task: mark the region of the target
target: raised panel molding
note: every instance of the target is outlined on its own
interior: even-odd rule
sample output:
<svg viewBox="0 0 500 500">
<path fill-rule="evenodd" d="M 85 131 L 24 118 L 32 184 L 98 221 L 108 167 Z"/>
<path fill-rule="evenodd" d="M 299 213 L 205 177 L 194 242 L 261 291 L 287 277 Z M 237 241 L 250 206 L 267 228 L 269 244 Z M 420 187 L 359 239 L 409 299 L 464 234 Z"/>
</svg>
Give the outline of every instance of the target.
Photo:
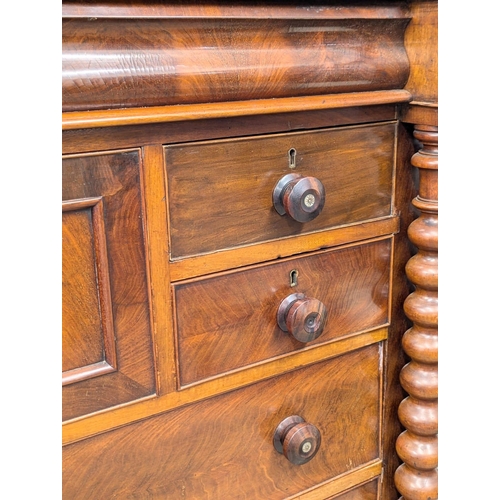
<svg viewBox="0 0 500 500">
<path fill-rule="evenodd" d="M 67 421 L 156 394 L 155 372 L 148 286 L 147 261 L 144 228 L 144 209 L 140 150 L 124 150 L 97 154 L 70 155 L 63 157 L 63 353 L 63 420 Z"/>
<path fill-rule="evenodd" d="M 102 197 L 63 201 L 63 337 L 64 341 L 62 385 L 66 385 L 114 371 L 117 367 L 117 358 L 113 320 L 109 278 L 109 269 L 107 256 Z M 79 312 L 83 313 L 76 318 L 72 317 Z M 82 277 L 87 279 L 86 283 L 81 282 Z"/>
</svg>

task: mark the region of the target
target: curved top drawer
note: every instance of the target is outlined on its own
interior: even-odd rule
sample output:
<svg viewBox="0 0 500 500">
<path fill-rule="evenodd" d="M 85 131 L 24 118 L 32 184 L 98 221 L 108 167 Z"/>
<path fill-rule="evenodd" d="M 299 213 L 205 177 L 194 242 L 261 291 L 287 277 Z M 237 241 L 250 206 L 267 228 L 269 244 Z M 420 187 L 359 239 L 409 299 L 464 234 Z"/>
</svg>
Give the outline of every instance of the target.
<svg viewBox="0 0 500 500">
<path fill-rule="evenodd" d="M 62 97 L 63 111 L 74 111 L 200 103 L 395 89 L 403 88 L 409 75 L 409 63 L 404 46 L 404 32 L 409 19 L 405 17 L 395 17 L 391 17 L 363 18 L 354 15 L 333 19 L 276 18 L 156 17 L 144 18 L 80 17 L 64 18 L 62 26 Z"/>
</svg>

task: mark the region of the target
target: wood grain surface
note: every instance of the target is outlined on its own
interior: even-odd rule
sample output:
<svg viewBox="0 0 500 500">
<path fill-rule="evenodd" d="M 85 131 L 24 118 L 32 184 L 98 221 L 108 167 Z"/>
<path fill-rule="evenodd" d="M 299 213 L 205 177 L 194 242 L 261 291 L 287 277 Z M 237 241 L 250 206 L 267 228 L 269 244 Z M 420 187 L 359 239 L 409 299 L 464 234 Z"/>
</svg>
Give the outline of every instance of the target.
<svg viewBox="0 0 500 500">
<path fill-rule="evenodd" d="M 63 18 L 62 29 L 62 99 L 63 111 L 70 111 L 229 101 L 396 89 L 402 89 L 409 75 L 409 64 L 403 42 L 408 18 L 274 19 L 236 18 L 204 18 L 202 22 L 194 18 L 183 17 L 165 18 L 124 18 L 75 17 Z"/>
<path fill-rule="evenodd" d="M 379 480 L 373 480 L 363 485 L 358 487 L 357 487 L 345 493 L 331 497 L 325 500 L 378 500 L 379 498 L 378 494 L 379 488 Z"/>
<path fill-rule="evenodd" d="M 314 231 L 389 215 L 392 208 L 392 182 L 394 159 L 395 122 L 372 125 L 248 138 L 166 146 L 165 155 L 169 200 L 171 255 L 174 259 L 287 236 L 306 234 Z M 294 173 L 318 178 L 324 184 L 326 201 L 322 213 L 312 221 L 302 223 L 278 214 L 273 205 L 272 196 L 275 185 L 283 175 L 293 172 L 289 164 L 289 151 L 293 148 L 296 153 L 296 165 Z"/>
<path fill-rule="evenodd" d="M 69 383 L 63 387 L 63 420 L 70 419 L 152 394 L 155 389 L 153 352 L 150 319 L 146 252 L 143 228 L 142 188 L 139 150 L 132 150 L 107 154 L 64 157 L 62 173 L 63 201 L 63 289 L 62 306 L 63 328 L 63 370 L 70 375 Z M 79 376 L 75 376 L 74 370 L 79 370 Z"/>
<path fill-rule="evenodd" d="M 414 325 L 405 332 L 402 342 L 403 349 L 411 360 L 401 370 L 400 381 L 408 396 L 400 403 L 398 415 L 406 430 L 397 438 L 396 450 L 403 463 L 396 471 L 395 478 L 396 487 L 406 500 L 418 500 L 422 498 L 437 500 L 438 496 L 438 131 L 437 127 L 417 125 L 414 131 L 415 137 L 423 147 L 412 156 L 412 164 L 420 171 L 420 182 L 418 196 L 413 199 L 414 206 L 420 211 L 420 216 L 409 226 L 408 235 L 419 251 L 408 262 L 406 268 L 408 277 L 415 285 L 415 289 L 407 298 L 404 304 L 404 310 Z"/>
<path fill-rule="evenodd" d="M 370 462 L 379 456 L 380 370 L 380 346 L 376 344 L 327 362 L 321 363 L 191 406 L 160 415 L 63 448 L 63 470 L 64 498 L 92 500 L 99 498 L 203 498 L 210 499 L 233 498 L 251 498 L 282 499 Z M 291 414 L 297 414 L 318 428 L 322 437 L 322 444 L 316 456 L 309 462 L 301 466 L 293 465 L 273 448 L 273 433 L 279 422 Z"/>
<path fill-rule="evenodd" d="M 240 367 L 287 353 L 292 353 L 311 345 L 317 345 L 346 335 L 379 327 L 388 323 L 389 277 L 391 258 L 391 239 L 284 261 L 239 272 L 174 285 L 179 371 L 181 386 Z M 322 335 L 314 341 L 304 344 L 281 330 L 277 322 L 277 311 L 282 299 L 293 293 L 302 293 L 323 302 L 328 312 L 328 319 Z M 293 270 L 298 273 L 297 286 L 290 287 L 290 274 Z"/>
</svg>

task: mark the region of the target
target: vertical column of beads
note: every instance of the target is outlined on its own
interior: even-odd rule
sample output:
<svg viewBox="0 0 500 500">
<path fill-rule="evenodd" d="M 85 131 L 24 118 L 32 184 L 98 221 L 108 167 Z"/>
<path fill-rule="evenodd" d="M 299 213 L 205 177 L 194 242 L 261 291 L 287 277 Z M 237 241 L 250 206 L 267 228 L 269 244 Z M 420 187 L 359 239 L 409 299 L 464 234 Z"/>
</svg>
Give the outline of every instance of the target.
<svg viewBox="0 0 500 500">
<path fill-rule="evenodd" d="M 400 375 L 401 385 L 409 396 L 401 402 L 398 413 L 401 423 L 406 429 L 397 439 L 396 450 L 403 463 L 395 472 L 395 485 L 402 496 L 400 500 L 434 500 L 438 498 L 438 478 L 437 474 L 438 452 L 438 259 L 438 127 L 417 125 L 414 131 L 414 137 L 424 146 L 412 157 L 411 164 L 420 170 L 419 193 L 412 203 L 420 212 L 420 216 L 408 227 L 408 236 L 412 243 L 418 248 L 418 252 L 407 263 L 406 272 L 409 279 L 415 286 L 415 291 L 407 297 L 404 306 L 405 313 L 414 324 L 403 336 L 402 347 L 411 360 L 403 368 Z"/>
</svg>

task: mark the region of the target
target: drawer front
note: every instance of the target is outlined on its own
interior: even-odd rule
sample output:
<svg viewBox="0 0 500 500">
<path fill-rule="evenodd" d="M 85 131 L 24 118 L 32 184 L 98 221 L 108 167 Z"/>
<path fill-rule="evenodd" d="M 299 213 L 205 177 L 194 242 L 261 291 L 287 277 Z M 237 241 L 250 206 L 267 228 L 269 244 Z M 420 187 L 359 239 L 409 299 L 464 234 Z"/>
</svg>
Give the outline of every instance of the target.
<svg viewBox="0 0 500 500">
<path fill-rule="evenodd" d="M 361 486 L 357 487 L 346 493 L 333 496 L 325 500 L 378 500 L 378 490 L 379 480 L 375 479 Z"/>
<path fill-rule="evenodd" d="M 89 500 L 105 498 L 217 499 L 283 499 L 368 463 L 379 457 L 379 424 L 381 380 L 379 371 L 381 348 L 376 344 L 331 360 L 314 365 L 155 417 L 67 446 L 63 448 L 63 498 Z M 321 436 L 321 444 L 317 453 L 311 460 L 301 465 L 294 465 L 273 447 L 274 432 L 280 422 L 290 415 L 298 415 L 318 429 Z"/>
<path fill-rule="evenodd" d="M 62 275 L 62 305 L 63 337 L 62 341 L 63 417 L 66 420 L 149 395 L 155 393 L 152 341 L 150 323 L 143 226 L 142 191 L 140 180 L 140 156 L 137 150 L 106 154 L 63 158 Z"/>
<path fill-rule="evenodd" d="M 176 334 L 181 385 L 186 385 L 203 379 L 270 358 L 299 350 L 307 346 L 324 343 L 346 335 L 379 327 L 388 323 L 389 274 L 391 258 L 391 238 L 365 244 L 321 252 L 305 257 L 292 258 L 267 265 L 173 285 L 176 314 Z M 278 324 L 278 310 L 283 300 L 293 294 L 303 294 L 313 309 L 318 300 L 326 308 L 326 321 L 320 335 L 315 340 L 304 342 L 304 337 L 296 338 L 292 330 L 285 332 Z M 298 315 L 290 318 L 292 327 L 299 326 L 302 320 Z M 291 286 L 291 278 L 296 280 L 296 286 Z"/>
<path fill-rule="evenodd" d="M 214 141 L 166 146 L 164 151 L 168 181 L 171 257 L 175 259 L 296 235 L 391 215 L 393 165 L 394 161 L 395 123 L 380 124 L 239 139 Z M 291 173 L 319 180 L 325 192 L 323 209 L 315 218 L 306 222 L 298 222 L 288 214 L 280 215 L 274 207 L 273 192 L 280 179 Z"/>
</svg>

